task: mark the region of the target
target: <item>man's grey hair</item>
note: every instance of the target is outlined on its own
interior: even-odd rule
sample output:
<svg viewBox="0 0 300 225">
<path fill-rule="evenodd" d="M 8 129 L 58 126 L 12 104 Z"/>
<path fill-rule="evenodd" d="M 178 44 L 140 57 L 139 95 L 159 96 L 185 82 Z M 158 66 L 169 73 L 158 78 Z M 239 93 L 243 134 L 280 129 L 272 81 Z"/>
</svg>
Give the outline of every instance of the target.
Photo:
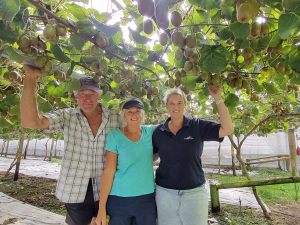
<svg viewBox="0 0 300 225">
<path fill-rule="evenodd" d="M 129 101 L 133 101 L 131 100 L 137 101 L 143 104 L 143 103 L 140 99 L 136 98 L 129 98 L 131 99 L 127 99 L 121 106 L 122 111 L 121 112 L 121 128 L 123 128 L 127 126 L 127 122 L 125 118 L 125 113 L 126 109 L 123 109 L 124 104 Z M 145 116 L 145 111 L 142 109 L 140 109 L 142 113 L 141 125 L 142 124 L 144 124 Z"/>
<path fill-rule="evenodd" d="M 172 88 L 174 89 L 170 89 L 166 91 L 164 95 L 163 100 L 165 103 L 166 105 L 169 98 L 170 97 L 173 95 L 180 95 L 182 98 L 185 106 L 187 102 L 187 101 L 185 93 L 180 89 L 178 88 Z"/>
</svg>

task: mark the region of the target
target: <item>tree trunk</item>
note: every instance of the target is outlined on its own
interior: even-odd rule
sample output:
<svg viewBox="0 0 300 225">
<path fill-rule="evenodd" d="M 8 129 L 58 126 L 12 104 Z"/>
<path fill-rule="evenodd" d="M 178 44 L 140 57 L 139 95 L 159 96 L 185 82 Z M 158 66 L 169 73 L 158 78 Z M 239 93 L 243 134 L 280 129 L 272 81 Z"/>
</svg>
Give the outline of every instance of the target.
<svg viewBox="0 0 300 225">
<path fill-rule="evenodd" d="M 232 163 L 233 176 L 236 176 L 236 171 L 235 162 L 234 147 L 231 143 L 231 149 Z M 233 140 L 233 134 L 230 134 L 230 136 Z"/>
<path fill-rule="evenodd" d="M 37 151 L 36 147 L 38 139 L 36 139 L 34 153 L 34 158 L 36 155 L 36 149 Z"/>
<path fill-rule="evenodd" d="M 23 145 L 25 137 L 25 133 L 22 133 L 20 138 L 17 154 L 17 159 L 15 172 L 14 177 L 14 181 L 17 181 L 18 179 L 19 169 L 21 160 Z"/>
<path fill-rule="evenodd" d="M 52 138 L 51 147 L 49 159 L 49 161 L 52 161 L 52 155 L 54 144 L 54 138 Z"/>
<path fill-rule="evenodd" d="M 299 176 L 298 166 L 297 157 L 297 153 L 295 140 L 295 136 L 294 129 L 290 128 L 288 130 L 288 135 L 289 147 L 291 159 L 291 170 L 292 176 Z"/>
<path fill-rule="evenodd" d="M 30 139 L 28 137 L 27 142 L 24 153 L 23 156 L 24 154 L 23 158 L 26 159 L 27 153 L 28 148 Z"/>
<path fill-rule="evenodd" d="M 221 158 L 220 154 L 221 144 L 219 141 L 218 155 L 218 165 L 219 167 L 218 174 L 220 174 L 221 165 L 220 164 L 220 156 Z"/>
<path fill-rule="evenodd" d="M 4 178 L 8 177 L 10 171 L 16 164 L 16 162 L 15 162 L 17 158 L 17 156 L 16 156 L 11 164 L 4 177 L 6 177 Z"/>
<path fill-rule="evenodd" d="M 9 144 L 9 140 L 7 141 L 6 150 L 5 157 L 7 157 Z"/>
<path fill-rule="evenodd" d="M 54 158 L 58 157 L 57 156 L 57 144 L 58 140 L 56 139 L 55 149 Z"/>
<path fill-rule="evenodd" d="M 5 146 L 5 142 L 7 141 L 3 140 L 3 141 L 2 149 L 1 154 L 2 157 L 3 153 Z"/>
<path fill-rule="evenodd" d="M 47 158 L 47 144 L 50 139 L 48 139 L 45 144 L 46 149 L 46 153 L 45 155 L 44 162 Z"/>
</svg>

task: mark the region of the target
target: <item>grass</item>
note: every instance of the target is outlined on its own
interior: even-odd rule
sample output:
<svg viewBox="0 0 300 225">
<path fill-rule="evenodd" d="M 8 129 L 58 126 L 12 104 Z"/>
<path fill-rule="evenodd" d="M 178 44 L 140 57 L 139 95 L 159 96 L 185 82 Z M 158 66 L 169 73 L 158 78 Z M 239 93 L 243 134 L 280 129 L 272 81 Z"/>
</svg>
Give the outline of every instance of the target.
<svg viewBox="0 0 300 225">
<path fill-rule="evenodd" d="M 52 163 L 56 163 L 60 165 L 62 161 L 62 160 L 54 158 L 51 160 Z"/>
<path fill-rule="evenodd" d="M 287 203 L 292 204 L 299 204 L 300 200 L 299 199 L 300 183 L 290 183 L 288 184 L 278 184 L 274 185 L 256 186 L 258 192 L 264 202 L 268 203 L 287 204 Z M 283 171 L 276 169 L 259 169 L 255 175 L 250 178 L 253 180 L 257 180 L 274 178 L 279 177 L 290 177 L 291 173 Z M 224 183 L 233 182 L 246 181 L 247 178 L 243 176 L 235 176 L 237 177 L 212 174 L 205 177 L 215 179 L 219 181 Z"/>
</svg>

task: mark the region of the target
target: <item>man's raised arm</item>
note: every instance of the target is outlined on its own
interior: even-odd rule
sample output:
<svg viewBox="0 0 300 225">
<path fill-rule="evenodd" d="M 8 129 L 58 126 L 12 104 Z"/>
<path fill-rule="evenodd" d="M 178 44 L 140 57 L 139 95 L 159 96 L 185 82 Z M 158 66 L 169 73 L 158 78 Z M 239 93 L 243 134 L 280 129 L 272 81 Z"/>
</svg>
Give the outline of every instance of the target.
<svg viewBox="0 0 300 225">
<path fill-rule="evenodd" d="M 39 115 L 38 110 L 36 98 L 37 81 L 42 74 L 40 69 L 35 68 L 27 65 L 24 65 L 25 73 L 24 86 L 20 105 L 21 115 L 21 122 L 23 126 L 23 127 L 27 128 L 38 129 L 49 129 L 49 120 L 45 117 L 41 115 Z"/>
</svg>

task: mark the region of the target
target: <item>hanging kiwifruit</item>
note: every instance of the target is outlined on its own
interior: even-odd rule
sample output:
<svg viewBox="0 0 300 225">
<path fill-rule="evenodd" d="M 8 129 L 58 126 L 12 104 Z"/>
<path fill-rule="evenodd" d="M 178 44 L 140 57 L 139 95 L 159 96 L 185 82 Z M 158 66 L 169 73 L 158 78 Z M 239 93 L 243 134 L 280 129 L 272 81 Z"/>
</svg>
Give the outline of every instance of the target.
<svg viewBox="0 0 300 225">
<path fill-rule="evenodd" d="M 196 36 L 194 34 L 190 34 L 186 36 L 186 45 L 187 47 L 192 49 L 196 47 L 197 41 Z"/>
<path fill-rule="evenodd" d="M 252 18 L 252 14 L 253 12 L 252 8 L 250 4 L 247 3 L 249 2 L 244 2 L 246 3 L 243 3 L 238 7 L 237 12 L 237 20 L 241 23 L 246 23 Z"/>
<path fill-rule="evenodd" d="M 176 46 L 177 46 L 182 42 L 183 42 L 185 38 L 184 37 L 181 31 L 176 31 L 172 33 L 171 37 L 172 43 Z"/>
<path fill-rule="evenodd" d="M 162 24 L 166 23 L 169 19 L 168 20 L 169 10 L 168 4 L 164 1 L 160 1 L 156 4 L 155 9 L 155 13 L 156 21 L 161 24 Z"/>
<path fill-rule="evenodd" d="M 154 2 L 151 0 L 138 0 L 137 2 L 138 6 L 138 10 L 141 15 L 144 16 L 148 17 L 148 18 L 152 17 L 152 16 L 154 13 Z"/>
<path fill-rule="evenodd" d="M 100 60 L 99 65 L 101 71 L 106 72 L 108 71 L 108 64 L 106 60 L 105 59 L 101 59 L 103 60 Z"/>
<path fill-rule="evenodd" d="M 67 30 L 65 25 L 63 24 L 58 23 L 56 26 L 56 35 L 61 36 L 66 36 Z"/>
<path fill-rule="evenodd" d="M 166 63 L 164 59 L 162 58 L 160 58 L 158 64 L 163 67 L 164 67 Z"/>
<path fill-rule="evenodd" d="M 129 56 L 127 62 L 129 63 L 127 64 L 134 65 L 135 63 L 135 58 L 133 56 Z"/>
<path fill-rule="evenodd" d="M 153 33 L 154 29 L 154 27 L 153 23 L 151 19 L 146 19 L 145 21 L 144 19 L 143 26 L 143 31 L 147 34 L 149 35 Z"/>
<path fill-rule="evenodd" d="M 44 29 L 43 32 L 44 37 L 47 39 L 53 39 L 56 35 L 56 30 L 54 26 L 50 24 L 47 24 Z"/>
<path fill-rule="evenodd" d="M 181 60 L 183 58 L 183 54 L 181 50 L 181 49 L 178 48 L 175 52 L 175 59 L 177 60 Z"/>
<path fill-rule="evenodd" d="M 104 48 L 108 45 L 107 40 L 105 37 L 106 36 L 100 35 L 99 34 L 96 38 L 96 42 L 97 44 L 100 48 Z"/>
<path fill-rule="evenodd" d="M 175 11 L 174 10 L 171 14 L 171 24 L 175 27 L 179 27 L 181 25 L 182 21 L 182 17 L 180 13 L 181 12 Z"/>
<path fill-rule="evenodd" d="M 161 33 L 159 39 L 160 44 L 163 46 L 167 45 L 168 39 L 168 35 L 165 33 Z"/>
</svg>

